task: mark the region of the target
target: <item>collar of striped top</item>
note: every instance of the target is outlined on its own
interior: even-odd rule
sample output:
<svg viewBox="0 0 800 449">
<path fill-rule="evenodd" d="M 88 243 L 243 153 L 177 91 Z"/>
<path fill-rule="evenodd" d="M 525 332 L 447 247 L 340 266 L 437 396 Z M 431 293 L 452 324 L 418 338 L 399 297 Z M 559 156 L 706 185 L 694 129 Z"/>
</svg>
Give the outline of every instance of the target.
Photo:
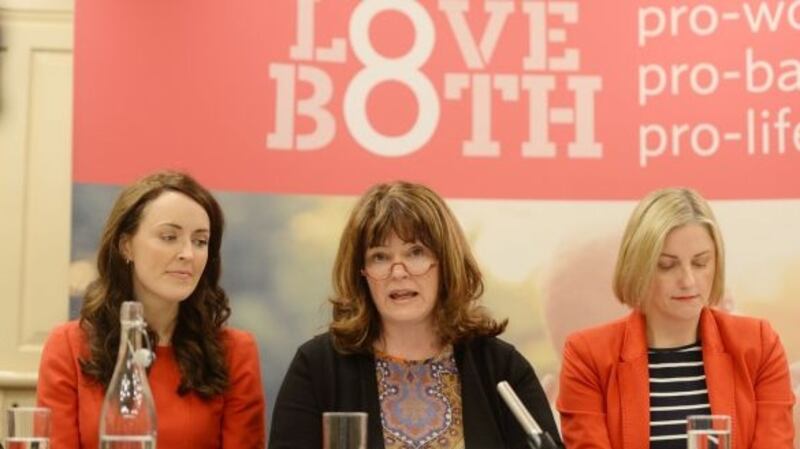
<svg viewBox="0 0 800 449">
<path fill-rule="evenodd" d="M 696 348 L 701 348 L 701 344 L 700 340 L 693 343 L 676 347 L 664 348 L 652 348 L 648 347 L 647 349 L 649 353 L 658 352 L 664 352 L 679 351 Z"/>
</svg>

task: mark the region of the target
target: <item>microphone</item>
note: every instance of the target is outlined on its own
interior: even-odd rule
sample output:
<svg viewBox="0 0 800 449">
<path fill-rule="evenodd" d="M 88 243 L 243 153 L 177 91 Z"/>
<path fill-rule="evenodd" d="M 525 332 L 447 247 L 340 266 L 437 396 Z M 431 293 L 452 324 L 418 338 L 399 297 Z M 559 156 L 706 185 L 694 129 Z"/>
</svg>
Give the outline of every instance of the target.
<svg viewBox="0 0 800 449">
<path fill-rule="evenodd" d="M 548 433 L 544 432 L 526 408 L 507 381 L 502 381 L 497 384 L 497 390 L 501 397 L 513 414 L 527 436 L 528 444 L 532 449 L 558 449 L 558 447 Z"/>
</svg>

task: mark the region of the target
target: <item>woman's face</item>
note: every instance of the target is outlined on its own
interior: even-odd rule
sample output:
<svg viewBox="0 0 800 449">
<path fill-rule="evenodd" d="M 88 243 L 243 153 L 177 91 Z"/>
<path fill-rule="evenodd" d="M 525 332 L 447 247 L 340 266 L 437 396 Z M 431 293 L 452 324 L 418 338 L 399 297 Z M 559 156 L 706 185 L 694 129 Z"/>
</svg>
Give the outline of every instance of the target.
<svg viewBox="0 0 800 449">
<path fill-rule="evenodd" d="M 647 315 L 649 323 L 676 324 L 680 322 L 697 322 L 703 306 L 708 304 L 716 269 L 715 244 L 708 230 L 704 225 L 693 223 L 676 228 L 669 232 L 665 240 L 662 251 L 659 256 L 648 296 L 643 303 L 643 312 Z"/>
<path fill-rule="evenodd" d="M 372 299 L 378 311 L 384 326 L 396 326 L 426 324 L 433 324 L 433 313 L 437 300 L 439 284 L 439 270 L 436 258 L 430 249 L 420 242 L 404 242 L 393 231 L 382 245 L 367 249 L 365 256 L 365 266 L 361 271 L 367 280 Z"/>
<path fill-rule="evenodd" d="M 191 295 L 200 280 L 208 259 L 208 244 L 210 236 L 210 223 L 208 215 L 201 205 L 182 193 L 167 191 L 153 200 L 143 209 L 138 228 L 134 235 L 123 237 L 121 244 L 122 253 L 132 264 L 134 297 L 148 306 L 176 305 Z"/>
</svg>

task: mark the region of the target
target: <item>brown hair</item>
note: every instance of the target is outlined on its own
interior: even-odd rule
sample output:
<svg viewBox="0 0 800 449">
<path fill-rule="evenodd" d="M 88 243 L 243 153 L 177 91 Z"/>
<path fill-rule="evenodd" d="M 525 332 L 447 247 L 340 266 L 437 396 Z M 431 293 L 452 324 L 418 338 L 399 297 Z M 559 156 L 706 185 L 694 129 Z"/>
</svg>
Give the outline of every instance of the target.
<svg viewBox="0 0 800 449">
<path fill-rule="evenodd" d="M 426 186 L 400 181 L 372 186 L 359 200 L 352 211 L 342 234 L 333 270 L 333 318 L 329 328 L 335 346 L 341 353 L 369 352 L 380 333 L 381 320 L 370 294 L 366 279 L 361 274 L 367 249 L 384 243 L 392 231 L 405 242 L 420 241 L 436 255 L 440 269 L 439 293 L 434 311 L 436 329 L 443 343 L 454 343 L 474 336 L 494 336 L 502 333 L 508 321 L 496 322 L 478 302 L 484 290 L 482 276 L 461 228 L 453 214 L 441 197 Z"/>
<path fill-rule="evenodd" d="M 692 223 L 704 225 L 715 245 L 715 273 L 708 304 L 713 306 L 718 304 L 722 298 L 725 286 L 724 246 L 716 219 L 708 203 L 696 191 L 686 188 L 668 188 L 652 192 L 640 201 L 629 219 L 621 244 L 614 274 L 613 289 L 618 300 L 622 303 L 634 308 L 640 308 L 647 290 L 651 284 L 657 261 L 668 233 L 679 227 Z"/>
<path fill-rule="evenodd" d="M 113 206 L 104 228 L 97 257 L 98 278 L 88 286 L 80 313 L 80 323 L 88 338 L 90 357 L 79 360 L 82 372 L 107 387 L 113 373 L 120 337 L 119 315 L 122 301 L 133 300 L 132 272 L 119 248 L 121 239 L 136 233 L 146 206 L 165 192 L 172 191 L 186 195 L 203 207 L 209 217 L 210 227 L 207 263 L 196 288 L 189 297 L 180 303 L 175 329 L 171 342 L 181 374 L 178 394 L 184 395 L 192 391 L 206 399 L 223 392 L 229 383 L 223 344 L 220 340 L 220 331 L 230 315 L 229 299 L 218 283 L 221 272 L 220 249 L 224 223 L 223 211 L 210 192 L 203 187 L 187 174 L 169 171 L 152 174 L 130 185 L 121 192 Z M 157 337 L 151 331 L 151 338 Z"/>
</svg>

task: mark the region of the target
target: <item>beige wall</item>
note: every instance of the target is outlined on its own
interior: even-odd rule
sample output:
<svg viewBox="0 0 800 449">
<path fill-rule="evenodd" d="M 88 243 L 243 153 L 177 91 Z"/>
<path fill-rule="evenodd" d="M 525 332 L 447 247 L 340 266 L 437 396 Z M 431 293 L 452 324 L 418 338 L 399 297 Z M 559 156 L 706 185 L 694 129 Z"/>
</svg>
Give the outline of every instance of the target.
<svg viewBox="0 0 800 449">
<path fill-rule="evenodd" d="M 14 403 L 32 403 L 41 346 L 51 328 L 68 317 L 68 279 L 70 232 L 72 94 L 73 0 L 0 0 L 0 212 L 0 345 L 0 411 Z"/>
</svg>

